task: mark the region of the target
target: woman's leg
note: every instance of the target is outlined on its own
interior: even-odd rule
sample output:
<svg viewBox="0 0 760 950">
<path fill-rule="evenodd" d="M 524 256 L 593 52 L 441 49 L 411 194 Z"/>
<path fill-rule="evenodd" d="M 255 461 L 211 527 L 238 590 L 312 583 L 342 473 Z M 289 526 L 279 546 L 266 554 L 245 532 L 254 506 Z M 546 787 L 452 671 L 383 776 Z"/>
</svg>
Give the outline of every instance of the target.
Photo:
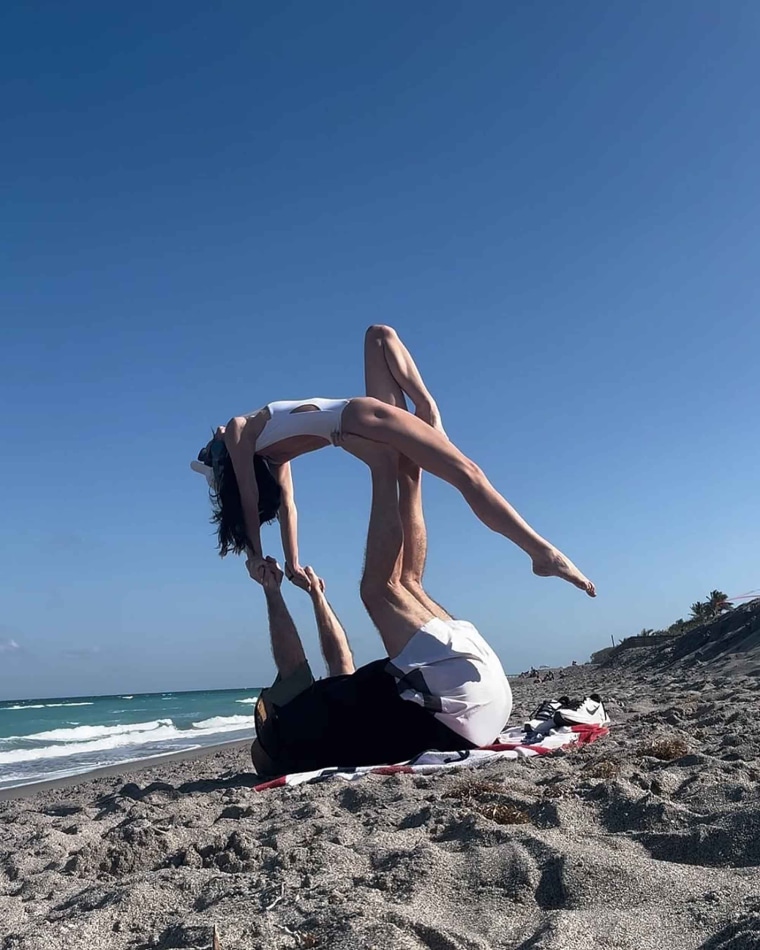
<svg viewBox="0 0 760 950">
<path fill-rule="evenodd" d="M 344 432 L 389 445 L 427 471 L 446 481 L 460 491 L 478 518 L 490 528 L 513 541 L 532 558 L 534 573 L 543 576 L 559 576 L 594 597 L 595 587 L 562 553 L 537 533 L 494 488 L 477 465 L 461 453 L 444 435 L 410 414 L 372 398 L 357 398 L 350 401 L 343 414 L 341 427 Z"/>
<path fill-rule="evenodd" d="M 436 402 L 428 390 L 412 357 L 393 328 L 383 325 L 374 325 L 369 327 L 365 335 L 365 383 L 367 395 L 400 408 L 406 408 L 404 393 L 410 398 L 415 407 L 415 414 L 425 422 L 443 432 L 440 416 Z"/>
</svg>

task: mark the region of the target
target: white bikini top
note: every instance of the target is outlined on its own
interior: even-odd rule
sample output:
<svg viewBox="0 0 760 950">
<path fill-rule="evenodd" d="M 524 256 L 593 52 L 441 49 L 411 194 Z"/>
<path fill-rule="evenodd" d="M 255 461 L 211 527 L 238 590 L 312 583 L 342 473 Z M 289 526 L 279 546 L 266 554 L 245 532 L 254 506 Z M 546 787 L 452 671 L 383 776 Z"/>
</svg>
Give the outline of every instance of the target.
<svg viewBox="0 0 760 950">
<path fill-rule="evenodd" d="M 256 453 L 288 438 L 302 436 L 314 436 L 322 438 L 329 443 L 335 444 L 341 431 L 341 419 L 343 411 L 350 400 L 344 399 L 311 398 L 313 399 L 275 401 L 267 405 L 270 416 L 256 442 Z M 300 407 L 316 407 L 311 409 Z"/>
</svg>

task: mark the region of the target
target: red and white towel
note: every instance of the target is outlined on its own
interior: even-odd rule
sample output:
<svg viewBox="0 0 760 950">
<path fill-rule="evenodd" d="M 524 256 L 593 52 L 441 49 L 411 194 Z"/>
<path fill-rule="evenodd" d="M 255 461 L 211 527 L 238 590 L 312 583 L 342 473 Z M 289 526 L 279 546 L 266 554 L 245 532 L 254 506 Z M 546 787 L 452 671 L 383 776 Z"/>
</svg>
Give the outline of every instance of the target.
<svg viewBox="0 0 760 950">
<path fill-rule="evenodd" d="M 588 744 L 606 736 L 609 731 L 606 727 L 591 725 L 578 725 L 571 727 L 556 728 L 536 741 L 528 742 L 529 734 L 519 727 L 508 730 L 501 734 L 497 743 L 482 748 L 458 752 L 427 751 L 406 762 L 392 765 L 364 766 L 351 768 L 329 767 L 314 771 L 290 774 L 254 786 L 254 791 L 264 791 L 269 789 L 337 778 L 347 781 L 355 781 L 368 774 L 427 773 L 461 767 L 474 767 L 500 759 L 514 759 L 551 754 Z"/>
</svg>

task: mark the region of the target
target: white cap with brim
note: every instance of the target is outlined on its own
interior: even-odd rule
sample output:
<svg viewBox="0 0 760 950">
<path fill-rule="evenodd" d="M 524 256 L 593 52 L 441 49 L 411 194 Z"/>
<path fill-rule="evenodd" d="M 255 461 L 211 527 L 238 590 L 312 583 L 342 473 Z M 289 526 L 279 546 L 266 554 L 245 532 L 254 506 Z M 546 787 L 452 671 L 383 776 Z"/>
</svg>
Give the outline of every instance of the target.
<svg viewBox="0 0 760 950">
<path fill-rule="evenodd" d="M 215 484 L 213 470 L 211 467 L 197 460 L 193 460 L 190 464 L 191 469 L 195 472 L 204 475 L 210 488 L 215 490 Z"/>
</svg>

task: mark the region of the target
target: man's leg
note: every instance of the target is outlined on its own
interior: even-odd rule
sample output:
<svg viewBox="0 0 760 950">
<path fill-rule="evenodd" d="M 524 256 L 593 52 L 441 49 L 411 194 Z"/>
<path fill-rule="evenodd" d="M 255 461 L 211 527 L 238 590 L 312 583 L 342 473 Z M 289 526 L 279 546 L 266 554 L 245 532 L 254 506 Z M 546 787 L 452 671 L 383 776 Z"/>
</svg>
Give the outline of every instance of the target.
<svg viewBox="0 0 760 950">
<path fill-rule="evenodd" d="M 398 456 L 383 446 L 366 440 L 348 437 L 341 445 L 367 463 L 372 474 L 372 501 L 364 571 L 361 584 L 362 599 L 382 638 L 389 656 L 396 657 L 418 630 L 434 616 L 433 612 L 414 597 L 401 583 L 402 555 L 404 544 L 402 524 L 399 512 L 397 483 L 398 471 Z"/>
<path fill-rule="evenodd" d="M 355 672 L 355 666 L 345 631 L 337 616 L 326 598 L 324 581 L 316 575 L 311 567 L 304 567 L 311 585 L 310 593 L 319 635 L 320 645 L 329 676 L 349 675 Z"/>
<path fill-rule="evenodd" d="M 431 420 L 441 421 L 436 404 L 424 383 L 411 355 L 393 329 L 382 325 L 372 325 L 366 331 L 364 357 L 366 394 L 399 408 L 406 409 L 405 392 L 415 403 L 418 415 L 427 413 Z M 421 501 L 421 468 L 404 456 L 400 456 L 398 468 L 398 502 L 403 534 L 403 553 L 401 567 L 401 582 L 420 603 L 441 619 L 450 619 L 446 611 L 428 597 L 422 586 L 422 581 L 427 549 L 427 537 Z M 421 414 L 419 406 L 427 407 Z"/>
<path fill-rule="evenodd" d="M 446 610 L 429 596 L 423 586 L 422 582 L 427 553 L 427 535 L 422 504 L 422 493 L 421 489 L 422 471 L 415 463 L 401 455 L 399 462 L 399 512 L 402 524 L 403 536 L 403 550 L 401 566 L 400 582 L 418 601 L 436 617 L 443 620 L 452 619 Z"/>
</svg>

